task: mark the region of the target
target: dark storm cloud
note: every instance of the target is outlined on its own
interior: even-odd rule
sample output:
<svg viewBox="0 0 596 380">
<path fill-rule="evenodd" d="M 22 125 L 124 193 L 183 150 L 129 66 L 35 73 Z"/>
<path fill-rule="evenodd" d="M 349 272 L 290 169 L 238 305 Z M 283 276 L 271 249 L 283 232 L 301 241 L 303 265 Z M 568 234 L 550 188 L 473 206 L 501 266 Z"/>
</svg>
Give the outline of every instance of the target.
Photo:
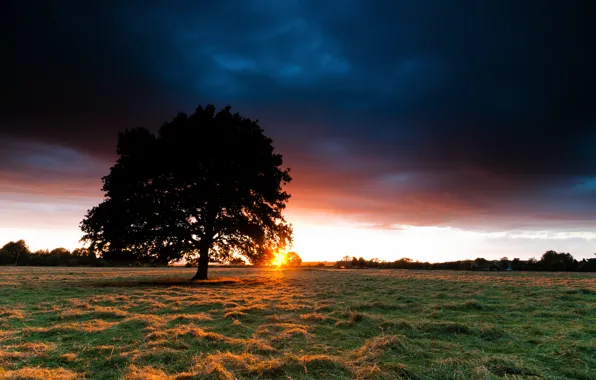
<svg viewBox="0 0 596 380">
<path fill-rule="evenodd" d="M 271 1 L 190 2 L 54 2 L 49 5 L 19 2 L 4 7 L 3 35 L 10 36 L 1 66 L 3 76 L 0 140 L 9 138 L 72 149 L 82 155 L 112 157 L 117 130 L 138 125 L 156 127 L 179 110 L 188 112 L 199 103 L 231 104 L 240 112 L 259 119 L 294 169 L 293 204 L 301 207 L 323 209 L 387 225 L 395 223 L 500 226 L 543 224 L 585 225 L 596 209 L 595 103 L 596 99 L 594 3 L 590 1 L 563 2 L 559 1 Z M 12 166 L 4 158 L 0 165 L 6 174 Z M 21 157 L 35 156 L 35 147 Z"/>
</svg>

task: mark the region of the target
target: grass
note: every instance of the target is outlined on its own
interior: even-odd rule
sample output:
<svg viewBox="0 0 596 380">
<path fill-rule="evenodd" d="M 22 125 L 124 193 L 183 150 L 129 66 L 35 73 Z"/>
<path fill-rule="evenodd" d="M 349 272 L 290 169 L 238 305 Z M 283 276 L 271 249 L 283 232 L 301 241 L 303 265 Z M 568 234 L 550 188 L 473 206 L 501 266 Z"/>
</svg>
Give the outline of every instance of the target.
<svg viewBox="0 0 596 380">
<path fill-rule="evenodd" d="M 185 268 L 144 269 L 140 268 L 39 268 L 0 267 L 0 379 L 212 379 L 277 378 L 306 379 L 382 378 L 393 379 L 516 379 L 551 378 L 596 379 L 596 274 L 494 273 L 428 271 L 299 269 L 282 271 L 251 269 L 212 269 L 210 281 L 191 284 L 183 280 L 192 276 L 194 270 Z"/>
</svg>

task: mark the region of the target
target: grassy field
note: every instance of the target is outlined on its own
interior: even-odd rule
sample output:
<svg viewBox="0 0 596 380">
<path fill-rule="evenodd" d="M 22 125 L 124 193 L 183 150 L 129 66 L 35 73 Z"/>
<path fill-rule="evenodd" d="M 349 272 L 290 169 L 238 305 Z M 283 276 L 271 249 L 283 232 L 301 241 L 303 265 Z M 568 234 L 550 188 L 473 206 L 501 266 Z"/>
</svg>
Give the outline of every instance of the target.
<svg viewBox="0 0 596 380">
<path fill-rule="evenodd" d="M 0 267 L 0 379 L 223 379 L 264 378 L 313 379 L 376 378 L 444 379 L 549 378 L 596 379 L 596 275 L 586 274 L 485 273 L 428 271 L 299 269 L 295 270 L 213 269 L 210 282 L 191 285 L 180 281 L 191 277 L 194 269 L 178 268 L 150 269 L 122 268 L 40 268 Z"/>
</svg>

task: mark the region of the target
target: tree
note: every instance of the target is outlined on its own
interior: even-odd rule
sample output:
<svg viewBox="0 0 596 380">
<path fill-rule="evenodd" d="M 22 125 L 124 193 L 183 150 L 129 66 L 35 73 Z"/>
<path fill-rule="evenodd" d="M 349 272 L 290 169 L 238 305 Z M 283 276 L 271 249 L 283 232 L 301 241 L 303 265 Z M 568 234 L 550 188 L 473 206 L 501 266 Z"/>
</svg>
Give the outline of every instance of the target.
<svg viewBox="0 0 596 380">
<path fill-rule="evenodd" d="M 405 257 L 402 258 L 394 262 L 393 265 L 394 268 L 403 269 L 407 269 L 409 265 L 410 266 L 413 261 L 412 259 Z"/>
<path fill-rule="evenodd" d="M 510 262 L 508 258 L 509 257 L 501 257 L 499 265 L 501 270 L 504 270 L 511 269 Z"/>
<path fill-rule="evenodd" d="M 71 253 L 71 255 L 78 257 L 94 257 L 88 249 L 84 248 L 75 248 Z"/>
<path fill-rule="evenodd" d="M 290 195 L 282 189 L 291 179 L 288 169 L 282 168 L 282 155 L 274 152 L 271 139 L 265 136 L 258 122 L 231 113 L 229 106 L 217 113 L 213 105 L 204 107 L 199 106 L 192 115 L 180 114 L 162 126 L 155 135 L 143 128 L 127 130 L 119 135 L 117 148 L 118 160 L 103 181 L 104 201 L 89 211 L 81 224 L 84 235 L 82 240 L 89 243 L 89 250 L 108 260 L 130 260 L 168 262 L 185 258 L 189 261 L 198 256 L 198 268 L 193 280 L 207 279 L 209 260 L 224 261 L 238 253 L 254 263 L 292 243 L 292 230 L 282 214 Z"/>
<path fill-rule="evenodd" d="M 287 266 L 295 267 L 299 267 L 301 265 L 302 261 L 301 257 L 295 252 L 291 251 L 286 254 L 286 256 L 285 260 Z"/>
<path fill-rule="evenodd" d="M 350 256 L 346 255 L 339 261 L 334 264 L 334 267 L 337 268 L 351 268 L 352 266 L 351 260 Z"/>
<path fill-rule="evenodd" d="M 571 254 L 567 253 L 558 253 L 552 250 L 549 250 L 543 254 L 542 258 L 538 263 L 540 266 L 540 270 L 553 271 L 570 271 L 575 270 L 578 266 L 578 262 L 573 258 Z"/>
<path fill-rule="evenodd" d="M 596 258 L 592 258 L 594 259 L 583 259 L 581 263 L 579 263 L 579 269 L 580 271 L 589 272 L 596 272 Z"/>
<path fill-rule="evenodd" d="M 244 260 L 240 257 L 233 257 L 235 258 L 231 258 L 228 262 L 228 264 L 233 265 L 244 265 L 246 264 Z"/>
<path fill-rule="evenodd" d="M 28 246 L 24 240 L 20 240 L 16 241 L 12 241 L 4 245 L 0 250 L 0 263 L 5 264 L 11 264 L 18 265 L 19 259 L 26 260 L 30 254 L 30 250 Z"/>
<path fill-rule="evenodd" d="M 359 264 L 357 264 L 359 268 L 365 268 L 367 267 L 367 263 L 365 259 L 362 257 L 360 257 L 357 262 Z"/>
<path fill-rule="evenodd" d="M 51 251 L 50 250 L 50 255 L 63 256 L 70 256 L 71 254 L 71 252 L 65 248 L 61 247 L 57 248 L 56 248 Z"/>
</svg>

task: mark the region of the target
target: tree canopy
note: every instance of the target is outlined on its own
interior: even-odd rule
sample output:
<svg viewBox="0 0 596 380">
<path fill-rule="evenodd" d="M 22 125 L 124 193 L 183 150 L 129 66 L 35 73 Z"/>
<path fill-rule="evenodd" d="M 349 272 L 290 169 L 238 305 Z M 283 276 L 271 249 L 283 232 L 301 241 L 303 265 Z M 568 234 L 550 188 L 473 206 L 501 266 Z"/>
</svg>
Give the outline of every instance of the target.
<svg viewBox="0 0 596 380">
<path fill-rule="evenodd" d="M 119 135 L 117 147 L 118 160 L 103 181 L 104 201 L 89 211 L 81 224 L 83 241 L 89 243 L 89 249 L 107 260 L 135 260 L 165 263 L 183 258 L 190 260 L 198 256 L 198 270 L 194 279 L 207 279 L 208 261 L 223 261 L 238 253 L 255 263 L 271 252 L 291 244 L 292 230 L 282 214 L 290 195 L 282 188 L 292 180 L 288 169 L 283 168 L 282 155 L 275 152 L 270 138 L 265 136 L 258 122 L 232 113 L 229 106 L 217 112 L 213 104 L 206 107 L 199 106 L 191 116 L 181 113 L 165 124 L 154 134 L 143 128 L 129 129 Z"/>
<path fill-rule="evenodd" d="M 19 265 L 19 260 L 23 261 L 30 252 L 29 248 L 25 241 L 21 239 L 22 240 L 7 242 L 0 250 L 0 264 L 10 264 Z"/>
<path fill-rule="evenodd" d="M 301 265 L 302 261 L 301 257 L 295 252 L 291 251 L 286 254 L 285 262 L 286 260 L 287 266 L 298 267 Z"/>
</svg>

